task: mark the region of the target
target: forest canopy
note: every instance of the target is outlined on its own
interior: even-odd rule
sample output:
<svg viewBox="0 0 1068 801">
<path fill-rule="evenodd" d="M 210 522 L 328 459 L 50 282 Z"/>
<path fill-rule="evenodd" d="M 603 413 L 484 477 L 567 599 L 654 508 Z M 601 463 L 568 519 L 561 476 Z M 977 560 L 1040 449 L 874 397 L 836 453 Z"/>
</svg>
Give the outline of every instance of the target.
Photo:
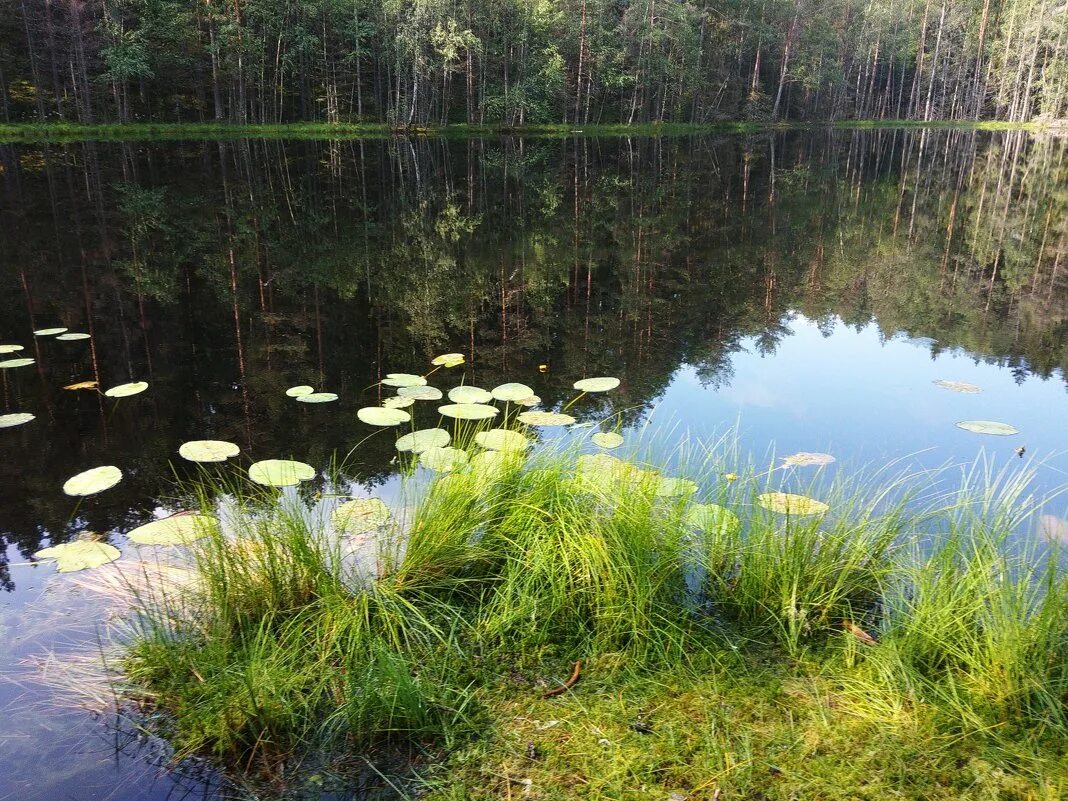
<svg viewBox="0 0 1068 801">
<path fill-rule="evenodd" d="M 455 0 L 0 0 L 0 121 L 130 122 L 134 121 L 270 123 L 368 121 L 401 126 L 457 123 L 502 125 L 868 119 L 1025 121 L 1068 118 L 1068 3 L 1060 0 Z"/>
</svg>

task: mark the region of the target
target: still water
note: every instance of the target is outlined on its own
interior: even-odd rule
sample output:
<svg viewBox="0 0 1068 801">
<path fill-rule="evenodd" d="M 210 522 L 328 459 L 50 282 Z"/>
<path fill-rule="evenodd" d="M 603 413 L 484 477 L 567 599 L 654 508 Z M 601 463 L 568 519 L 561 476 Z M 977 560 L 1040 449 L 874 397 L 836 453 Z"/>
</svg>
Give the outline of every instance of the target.
<svg viewBox="0 0 1068 801">
<path fill-rule="evenodd" d="M 108 604 L 48 564 L 32 565 L 34 551 L 92 530 L 124 548 L 124 531 L 175 508 L 176 449 L 187 439 L 226 439 L 242 446 L 241 461 L 293 457 L 321 468 L 369 434 L 354 409 L 378 401 L 374 384 L 388 371 L 418 372 L 438 352 L 464 351 L 467 382 L 487 387 L 510 380 L 530 384 L 550 410 L 573 397 L 572 382 L 584 376 L 619 376 L 619 390 L 568 410 L 586 422 L 618 415 L 632 435 L 650 425 L 705 441 L 737 428 L 741 448 L 761 460 L 805 450 L 834 454 L 830 472 L 900 464 L 902 469 L 971 464 L 981 456 L 993 470 L 1031 467 L 1038 494 L 1055 493 L 1068 483 L 1068 140 L 1027 134 L 910 129 L 687 138 L 451 139 L 0 145 L 0 344 L 21 344 L 32 365 L 0 370 L 0 414 L 31 412 L 36 420 L 0 431 L 0 675 L 0 775 L 0 799 L 218 798 L 218 781 L 194 763 L 167 771 L 167 747 L 109 716 L 105 693 L 58 690 L 48 660 L 89 657 Z M 385 433 L 362 444 L 347 478 L 386 494 L 396 482 L 392 438 Z M 76 509 L 60 488 L 73 474 L 104 463 L 122 467 L 126 480 Z M 142 379 L 150 390 L 119 403 L 64 385 L 97 380 L 102 388 Z M 1021 433 L 1007 437 L 981 436 L 955 427 L 962 420 L 1005 421 Z M 340 394 L 337 403 L 304 405 L 284 396 L 297 383 Z M 58 326 L 92 335 L 76 342 L 33 336 L 34 330 Z M 956 393 L 933 384 L 940 379 L 975 384 L 980 392 Z M 436 404 L 422 404 L 416 423 L 434 425 Z M 1063 496 L 1046 509 L 1054 520 L 1068 516 Z"/>
</svg>

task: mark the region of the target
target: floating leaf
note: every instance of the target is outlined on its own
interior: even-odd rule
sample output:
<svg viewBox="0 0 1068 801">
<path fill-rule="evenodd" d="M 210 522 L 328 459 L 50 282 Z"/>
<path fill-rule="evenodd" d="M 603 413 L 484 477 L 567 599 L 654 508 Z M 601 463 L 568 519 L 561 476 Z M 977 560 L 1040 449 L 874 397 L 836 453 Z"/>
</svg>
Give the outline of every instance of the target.
<svg viewBox="0 0 1068 801">
<path fill-rule="evenodd" d="M 617 488 L 632 472 L 635 468 L 617 457 L 602 453 L 581 455 L 577 460 L 576 471 L 576 480 L 585 488 L 591 491 L 609 492 Z"/>
<path fill-rule="evenodd" d="M 758 504 L 767 510 L 788 515 L 803 516 L 821 514 L 827 512 L 829 508 L 827 504 L 805 496 L 778 492 L 760 494 L 757 499 Z"/>
<path fill-rule="evenodd" d="M 495 478 L 508 469 L 514 469 L 523 463 L 522 451 L 510 451 L 489 450 L 478 453 L 470 459 L 471 470 L 485 480 Z"/>
<path fill-rule="evenodd" d="M 495 428 L 490 430 L 476 433 L 473 438 L 478 445 L 489 450 L 502 451 L 522 451 L 531 445 L 531 441 L 520 432 L 508 429 Z"/>
<path fill-rule="evenodd" d="M 18 426 L 30 422 L 35 419 L 35 415 L 28 413 L 13 413 L 11 414 L 0 415 L 0 428 L 5 428 Z"/>
<path fill-rule="evenodd" d="M 384 399 L 382 406 L 388 409 L 397 409 L 406 408 L 412 406 L 415 402 L 415 398 L 397 396 Z"/>
<path fill-rule="evenodd" d="M 465 359 L 464 355 L 460 353 L 449 353 L 435 357 L 431 362 L 432 365 L 450 368 L 458 365 L 464 363 Z"/>
<path fill-rule="evenodd" d="M 740 520 L 733 512 L 719 505 L 694 503 L 687 509 L 683 519 L 688 524 L 708 533 L 733 534 L 740 530 L 741 526 Z"/>
<path fill-rule="evenodd" d="M 452 439 L 449 432 L 440 428 L 431 428 L 414 431 L 399 438 L 396 443 L 397 450 L 403 452 L 412 452 L 417 454 L 431 447 L 446 447 Z"/>
<path fill-rule="evenodd" d="M 309 395 L 314 393 L 314 387 L 307 385 L 299 385 L 287 389 L 285 394 L 289 397 L 294 398 L 298 398 L 304 396 Z"/>
<path fill-rule="evenodd" d="M 236 456 L 240 453 L 240 448 L 236 444 L 225 441 L 209 440 L 189 441 L 181 445 L 178 452 L 181 457 L 192 462 L 207 463 L 222 462 L 229 458 Z"/>
<path fill-rule="evenodd" d="M 87 333 L 65 333 L 56 337 L 57 341 L 78 341 L 90 339 L 91 335 Z"/>
<path fill-rule="evenodd" d="M 1020 433 L 1018 429 L 1008 424 L 992 421 L 987 421 L 977 420 L 975 421 L 962 421 L 955 424 L 958 428 L 975 433 L 982 434 L 1002 436 L 1014 435 Z"/>
<path fill-rule="evenodd" d="M 535 406 L 541 403 L 541 398 L 535 394 L 519 400 L 515 402 L 518 405 L 525 407 L 530 407 Z"/>
<path fill-rule="evenodd" d="M 456 404 L 485 404 L 491 402 L 493 398 L 492 394 L 487 390 L 477 387 L 469 385 L 463 385 L 449 390 L 448 395 L 449 400 Z"/>
<path fill-rule="evenodd" d="M 78 497 L 93 495 L 111 488 L 120 482 L 123 476 L 121 470 L 114 466 L 102 466 L 79 473 L 67 480 L 62 487 L 65 494 Z"/>
<path fill-rule="evenodd" d="M 595 377 L 581 380 L 574 383 L 574 388 L 583 392 L 590 393 L 607 392 L 619 386 L 620 382 L 619 378 L 609 377 Z"/>
<path fill-rule="evenodd" d="M 0 369 L 6 369 L 27 366 L 33 364 L 35 360 L 32 358 L 19 358 L 10 360 L 0 361 Z"/>
<path fill-rule="evenodd" d="M 954 392 L 966 394 L 976 394 L 982 391 L 979 386 L 970 383 L 958 381 L 941 379 L 933 381 L 935 385 Z"/>
<path fill-rule="evenodd" d="M 808 466 L 824 466 L 836 461 L 834 455 L 823 453 L 799 452 L 783 458 L 783 467 Z"/>
<path fill-rule="evenodd" d="M 442 399 L 443 393 L 439 389 L 429 386 L 420 386 L 400 387 L 397 392 L 398 396 L 411 398 L 414 400 L 423 400 L 432 401 Z"/>
<path fill-rule="evenodd" d="M 359 535 L 375 529 L 386 523 L 390 517 L 390 511 L 386 504 L 377 498 L 363 498 L 349 501 L 341 505 L 332 513 L 331 520 L 334 527 L 339 530 L 351 535 Z"/>
<path fill-rule="evenodd" d="M 517 402 L 533 396 L 534 392 L 531 388 L 523 384 L 511 382 L 503 384 L 496 387 L 491 391 L 492 396 L 497 400 L 509 402 Z"/>
<path fill-rule="evenodd" d="M 552 412 L 534 411 L 521 412 L 517 417 L 518 420 L 528 425 L 537 426 L 563 426 L 575 423 L 575 418 L 566 414 Z"/>
<path fill-rule="evenodd" d="M 618 447 L 623 444 L 624 438 L 616 432 L 599 432 L 591 435 L 591 440 L 597 445 L 606 449 L 613 449 Z"/>
<path fill-rule="evenodd" d="M 384 385 L 394 387 L 405 387 L 426 385 L 427 381 L 423 376 L 401 373 L 389 373 L 386 378 L 380 382 Z"/>
<path fill-rule="evenodd" d="M 499 414 L 500 410 L 492 406 L 474 403 L 458 403 L 460 404 L 445 405 L 438 408 L 438 411 L 441 415 L 457 419 L 470 420 L 480 420 L 489 419 Z"/>
<path fill-rule="evenodd" d="M 24 350 L 24 346 L 15 344 L 0 344 L 0 354 L 8 354 L 18 352 Z"/>
<path fill-rule="evenodd" d="M 448 472 L 464 465 L 468 462 L 468 455 L 465 451 L 451 447 L 432 447 L 420 452 L 419 457 L 420 463 L 426 467 L 437 472 Z"/>
<path fill-rule="evenodd" d="M 393 426 L 411 421 L 410 414 L 399 409 L 382 407 L 363 407 L 356 412 L 359 420 L 370 425 L 386 427 Z"/>
<path fill-rule="evenodd" d="M 99 385 L 97 381 L 92 380 L 88 380 L 68 385 L 63 387 L 64 390 L 71 390 L 75 391 L 80 390 L 97 390 Z"/>
<path fill-rule="evenodd" d="M 58 327 L 54 328 L 48 328 L 37 330 L 33 332 L 35 336 L 45 337 L 54 336 L 65 333 L 69 330 L 64 327 Z"/>
<path fill-rule="evenodd" d="M 163 519 L 156 520 L 131 530 L 127 535 L 129 540 L 140 545 L 183 545 L 192 543 L 209 535 L 218 521 L 210 515 L 196 514 L 180 514 Z"/>
<path fill-rule="evenodd" d="M 55 559 L 58 572 L 65 573 L 94 568 L 117 560 L 120 556 L 120 551 L 112 545 L 106 543 L 88 540 L 78 540 L 53 546 L 37 551 L 33 557 L 40 559 Z"/>
<path fill-rule="evenodd" d="M 317 393 L 309 393 L 295 397 L 298 402 L 314 404 L 332 402 L 338 400 L 338 394 L 327 392 L 319 392 Z"/>
<path fill-rule="evenodd" d="M 144 392 L 150 385 L 146 382 L 140 381 L 120 385 L 107 390 L 104 394 L 108 397 L 115 398 L 123 398 L 132 396 Z"/>
<path fill-rule="evenodd" d="M 310 465 L 297 461 L 272 459 L 257 462 L 251 465 L 248 470 L 249 478 L 253 481 L 260 484 L 274 487 L 293 486 L 315 477 L 316 471 Z"/>
<path fill-rule="evenodd" d="M 698 488 L 696 483 L 688 479 L 673 477 L 660 477 L 656 485 L 656 495 L 660 497 L 674 497 L 691 494 L 697 491 Z"/>
</svg>

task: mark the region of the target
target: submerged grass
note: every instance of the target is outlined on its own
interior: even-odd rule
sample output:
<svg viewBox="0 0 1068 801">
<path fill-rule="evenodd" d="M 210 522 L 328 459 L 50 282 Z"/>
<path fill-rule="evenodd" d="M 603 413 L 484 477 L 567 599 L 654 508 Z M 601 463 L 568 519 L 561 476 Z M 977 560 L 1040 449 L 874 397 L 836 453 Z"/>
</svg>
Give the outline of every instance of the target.
<svg viewBox="0 0 1068 801">
<path fill-rule="evenodd" d="M 229 498 L 224 524 L 194 550 L 198 580 L 178 599 L 143 602 L 125 671 L 168 715 L 168 735 L 180 754 L 209 754 L 238 770 L 274 772 L 308 755 L 407 754 L 403 792 L 430 798 L 714 798 L 947 798 L 1063 798 L 1068 792 L 1068 583 L 1055 553 L 1009 546 L 1026 506 L 1023 478 L 976 477 L 983 486 L 919 502 L 911 493 L 916 479 L 881 480 L 874 491 L 843 484 L 822 491 L 832 510 L 824 516 L 779 515 L 756 503 L 770 478 L 707 457 L 697 469 L 715 490 L 703 499 L 716 514 L 695 526 L 693 489 L 666 496 L 660 474 L 637 462 L 551 451 L 472 464 L 411 492 L 403 514 L 372 536 L 339 538 L 309 500 L 233 482 L 207 488 L 203 503 Z M 708 481 L 730 469 L 744 474 L 736 481 Z"/>
</svg>

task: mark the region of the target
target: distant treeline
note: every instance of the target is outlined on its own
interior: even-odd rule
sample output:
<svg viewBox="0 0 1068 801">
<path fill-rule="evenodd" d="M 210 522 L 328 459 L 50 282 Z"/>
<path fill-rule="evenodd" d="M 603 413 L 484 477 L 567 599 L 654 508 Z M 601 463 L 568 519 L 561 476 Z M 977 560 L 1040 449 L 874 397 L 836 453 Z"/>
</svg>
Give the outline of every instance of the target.
<svg viewBox="0 0 1068 801">
<path fill-rule="evenodd" d="M 0 120 L 131 121 L 137 120 L 262 122 L 370 120 L 401 126 L 465 122 L 473 124 L 712 122 L 723 120 L 887 118 L 1023 120 L 1068 117 L 1068 3 L 1063 0 L 0 0 Z"/>
</svg>

